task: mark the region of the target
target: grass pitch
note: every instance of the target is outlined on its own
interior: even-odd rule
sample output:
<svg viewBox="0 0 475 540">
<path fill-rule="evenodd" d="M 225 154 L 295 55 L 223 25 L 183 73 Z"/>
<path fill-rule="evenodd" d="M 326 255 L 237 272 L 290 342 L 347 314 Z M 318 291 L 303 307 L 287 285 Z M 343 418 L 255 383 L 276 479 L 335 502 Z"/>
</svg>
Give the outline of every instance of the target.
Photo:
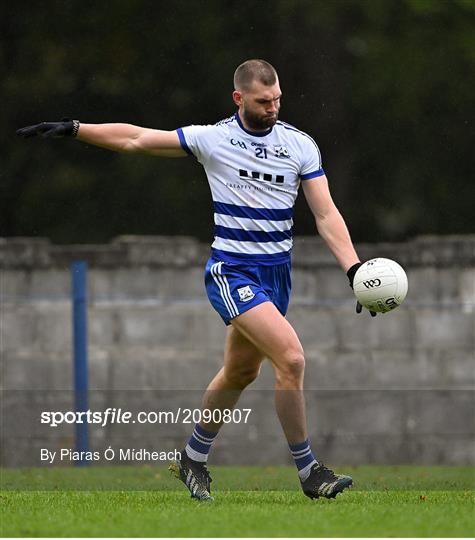
<svg viewBox="0 0 475 540">
<path fill-rule="evenodd" d="M 320 499 L 312 501 L 300 493 L 294 467 L 263 468 L 251 467 L 212 467 L 214 503 L 201 503 L 191 500 L 185 488 L 163 467 L 109 467 L 1 470 L 1 536 L 86 537 L 267 537 L 370 536 L 469 537 L 475 535 L 475 481 L 473 469 L 462 467 L 337 467 L 338 471 L 352 474 L 356 488 L 345 492 L 333 500 Z"/>
</svg>

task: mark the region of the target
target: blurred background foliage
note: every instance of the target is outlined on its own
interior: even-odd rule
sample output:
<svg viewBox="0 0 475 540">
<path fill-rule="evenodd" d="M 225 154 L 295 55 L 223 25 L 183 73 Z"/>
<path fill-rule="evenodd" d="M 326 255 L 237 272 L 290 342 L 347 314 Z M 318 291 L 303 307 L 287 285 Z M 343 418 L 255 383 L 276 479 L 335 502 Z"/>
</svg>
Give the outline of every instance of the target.
<svg viewBox="0 0 475 540">
<path fill-rule="evenodd" d="M 232 78 L 235 67 L 249 57 L 265 58 L 278 69 L 284 96 L 280 118 L 313 135 L 320 147 L 334 197 L 356 241 L 402 240 L 417 234 L 450 234 L 474 232 L 475 214 L 473 121 L 474 117 L 475 7 L 474 0 L 203 0 L 170 2 L 139 0 L 53 0 L 43 1 L 4 2 L 0 19 L 0 92 L 1 102 L 0 235 L 5 236 L 47 236 L 57 243 L 106 241 L 119 234 L 183 234 L 212 239 L 212 207 L 204 170 L 191 158 L 174 160 L 116 154 L 69 140 L 23 140 L 15 137 L 15 129 L 29 124 L 68 117 L 92 123 L 125 122 L 168 130 L 189 124 L 213 123 L 233 113 Z M 295 234 L 313 234 L 315 224 L 300 195 L 295 222 Z"/>
</svg>

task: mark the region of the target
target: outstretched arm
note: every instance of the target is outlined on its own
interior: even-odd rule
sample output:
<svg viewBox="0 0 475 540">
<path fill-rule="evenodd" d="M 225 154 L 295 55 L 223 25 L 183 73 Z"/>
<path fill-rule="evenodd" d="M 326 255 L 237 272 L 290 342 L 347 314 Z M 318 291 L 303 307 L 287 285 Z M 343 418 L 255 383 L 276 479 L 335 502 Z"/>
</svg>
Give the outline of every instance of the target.
<svg viewBox="0 0 475 540">
<path fill-rule="evenodd" d="M 112 124 L 80 124 L 77 137 L 81 141 L 108 149 L 121 152 L 140 153 L 148 154 L 165 157 L 182 157 L 188 155 L 182 148 L 176 131 L 165 131 L 140 127 L 129 124 L 114 123 Z"/>
<path fill-rule="evenodd" d="M 65 120 L 59 122 L 45 122 L 17 130 L 18 135 L 27 138 L 39 136 L 44 138 L 55 137 L 75 137 L 84 142 L 111 150 L 120 152 L 141 153 L 165 157 L 180 157 L 188 155 L 182 148 L 176 131 L 165 131 L 145 128 L 129 124 L 82 124 L 77 121 Z"/>
</svg>

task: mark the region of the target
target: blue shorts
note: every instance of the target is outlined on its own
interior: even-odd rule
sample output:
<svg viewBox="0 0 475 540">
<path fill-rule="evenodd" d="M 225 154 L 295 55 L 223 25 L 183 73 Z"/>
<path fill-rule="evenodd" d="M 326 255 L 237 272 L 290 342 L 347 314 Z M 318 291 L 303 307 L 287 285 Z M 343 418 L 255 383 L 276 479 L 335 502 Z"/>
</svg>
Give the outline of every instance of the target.
<svg viewBox="0 0 475 540">
<path fill-rule="evenodd" d="M 230 324 L 231 319 L 264 302 L 270 301 L 275 305 L 282 315 L 286 314 L 290 298 L 291 284 L 291 263 L 270 266 L 225 262 L 211 257 L 207 263 L 205 271 L 205 283 L 208 297 L 213 307 L 220 315 L 226 325 Z"/>
</svg>

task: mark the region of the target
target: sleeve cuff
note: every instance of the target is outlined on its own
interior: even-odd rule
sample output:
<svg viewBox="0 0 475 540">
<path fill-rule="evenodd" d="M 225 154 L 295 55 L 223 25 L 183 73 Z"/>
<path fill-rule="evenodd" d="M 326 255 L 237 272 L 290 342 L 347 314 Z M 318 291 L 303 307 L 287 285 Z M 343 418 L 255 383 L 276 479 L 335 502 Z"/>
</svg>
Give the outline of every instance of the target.
<svg viewBox="0 0 475 540">
<path fill-rule="evenodd" d="M 321 176 L 325 175 L 323 168 L 321 168 L 319 169 L 306 174 L 300 175 L 301 180 L 307 180 L 315 178 Z"/>
<path fill-rule="evenodd" d="M 180 143 L 182 148 L 187 154 L 192 155 L 194 155 L 193 154 L 186 141 L 182 128 L 179 128 L 176 130 L 179 138 Z"/>
</svg>

